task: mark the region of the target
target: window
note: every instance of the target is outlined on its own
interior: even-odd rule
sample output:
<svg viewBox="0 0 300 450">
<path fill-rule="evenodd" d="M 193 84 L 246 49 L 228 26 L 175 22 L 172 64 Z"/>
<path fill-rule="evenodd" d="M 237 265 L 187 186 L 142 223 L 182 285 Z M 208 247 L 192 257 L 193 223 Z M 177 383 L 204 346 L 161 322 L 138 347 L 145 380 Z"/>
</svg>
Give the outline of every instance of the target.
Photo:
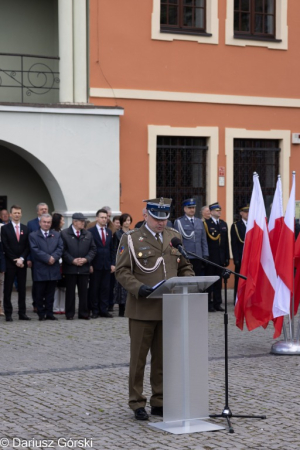
<svg viewBox="0 0 300 450">
<path fill-rule="evenodd" d="M 234 139 L 234 190 L 233 195 L 234 199 L 233 212 L 236 220 L 239 216 L 239 207 L 250 201 L 253 184 L 253 171 L 258 173 L 264 199 L 266 208 L 267 215 L 270 215 L 270 206 L 273 200 L 274 192 L 276 187 L 277 177 L 279 173 L 279 157 L 280 149 L 278 140 L 264 139 Z"/>
<path fill-rule="evenodd" d="M 161 13 L 160 15 L 161 31 L 185 33 L 206 33 L 206 0 L 161 0 Z"/>
<path fill-rule="evenodd" d="M 275 15 L 276 4 L 275 0 L 234 0 L 234 32 L 235 36 L 240 37 L 244 36 L 247 38 L 251 37 L 260 38 L 264 38 L 275 39 L 275 33 L 276 13 Z"/>
<path fill-rule="evenodd" d="M 157 136 L 156 180 L 156 187 L 157 197 L 173 198 L 171 216 L 172 221 L 183 214 L 182 203 L 186 198 L 195 198 L 197 203 L 196 215 L 199 216 L 201 207 L 206 204 L 206 163 L 207 143 L 205 137 L 195 137 Z"/>
</svg>

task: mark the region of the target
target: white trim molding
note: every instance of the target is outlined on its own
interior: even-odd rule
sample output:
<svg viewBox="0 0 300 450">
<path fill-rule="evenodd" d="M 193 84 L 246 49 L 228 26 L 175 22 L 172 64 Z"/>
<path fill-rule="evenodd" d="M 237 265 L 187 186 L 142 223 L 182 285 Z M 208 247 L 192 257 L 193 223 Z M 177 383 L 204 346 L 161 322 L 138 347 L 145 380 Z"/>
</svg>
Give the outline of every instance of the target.
<svg viewBox="0 0 300 450">
<path fill-rule="evenodd" d="M 101 88 L 90 88 L 90 94 L 91 98 L 112 98 L 123 99 L 142 100 L 161 101 L 178 102 L 197 103 L 220 104 L 241 105 L 258 106 L 292 108 L 300 108 L 300 98 L 294 98 L 244 96 L 238 95 L 214 94 L 183 92 L 160 91 L 125 89 L 114 89 L 115 96 L 113 96 L 111 89 Z"/>
<path fill-rule="evenodd" d="M 160 32 L 160 0 L 153 0 L 153 8 L 151 24 L 151 39 L 156 40 L 174 41 L 175 40 L 188 41 L 192 41 L 200 43 L 211 44 L 218 44 L 219 40 L 219 30 L 218 7 L 218 0 L 209 0 L 207 3 L 206 28 L 207 33 L 211 34 L 211 36 L 206 36 L 182 34 L 178 34 L 170 32 Z"/>
<path fill-rule="evenodd" d="M 219 148 L 219 131 L 218 127 L 197 127 L 193 128 L 164 126 L 152 125 L 148 125 L 148 143 L 149 165 L 149 198 L 156 198 L 156 166 L 157 144 L 157 136 L 181 136 L 206 137 L 208 149 L 207 154 L 207 182 L 206 191 L 207 193 L 206 200 L 209 204 L 213 199 L 217 198 L 218 182 L 217 171 Z"/>
<path fill-rule="evenodd" d="M 272 130 L 268 131 L 256 130 L 225 128 L 225 144 L 226 166 L 227 179 L 226 188 L 226 214 L 227 218 L 233 218 L 233 207 L 234 173 L 234 138 L 247 139 L 276 139 L 280 141 L 280 145 L 279 168 L 282 181 L 283 197 L 283 205 L 286 206 L 289 198 L 290 172 L 291 135 L 290 130 Z"/>
<path fill-rule="evenodd" d="M 288 48 L 288 33 L 287 16 L 288 0 L 276 0 L 276 40 L 280 40 L 280 42 L 272 41 L 266 41 L 247 39 L 240 39 L 234 37 L 234 0 L 227 0 L 227 13 L 225 29 L 225 41 L 226 45 L 243 46 L 247 46 L 266 47 L 270 49 L 287 50 Z"/>
</svg>

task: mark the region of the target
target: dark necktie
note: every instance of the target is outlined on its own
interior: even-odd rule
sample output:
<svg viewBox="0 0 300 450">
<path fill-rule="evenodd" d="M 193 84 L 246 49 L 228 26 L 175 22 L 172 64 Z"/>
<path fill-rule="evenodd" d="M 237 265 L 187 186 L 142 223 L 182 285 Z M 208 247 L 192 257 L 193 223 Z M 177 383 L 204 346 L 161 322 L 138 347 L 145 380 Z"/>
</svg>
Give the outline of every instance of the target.
<svg viewBox="0 0 300 450">
<path fill-rule="evenodd" d="M 80 232 L 78 229 L 76 232 L 77 238 L 81 237 L 80 236 Z"/>
<path fill-rule="evenodd" d="M 105 229 L 101 228 L 102 242 L 103 246 L 105 246 L 105 241 L 106 243 L 105 239 L 104 230 Z"/>
<path fill-rule="evenodd" d="M 190 219 L 191 224 L 194 225 L 194 219 L 192 219 L 194 218 Z"/>
<path fill-rule="evenodd" d="M 48 236 L 48 232 L 45 232 L 44 235 L 46 239 Z"/>
</svg>

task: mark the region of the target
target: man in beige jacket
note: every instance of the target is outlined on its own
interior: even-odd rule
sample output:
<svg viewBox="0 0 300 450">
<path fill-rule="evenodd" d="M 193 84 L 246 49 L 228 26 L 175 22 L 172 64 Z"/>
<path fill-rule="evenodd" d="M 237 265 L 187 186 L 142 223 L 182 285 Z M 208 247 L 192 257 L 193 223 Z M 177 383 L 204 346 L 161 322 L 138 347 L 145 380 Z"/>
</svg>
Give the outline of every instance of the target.
<svg viewBox="0 0 300 450">
<path fill-rule="evenodd" d="M 147 200 L 147 214 L 146 223 L 139 228 L 124 234 L 119 245 L 116 268 L 116 278 L 119 282 L 128 292 L 126 304 L 125 316 L 129 318 L 129 332 L 131 341 L 130 348 L 131 352 L 129 382 L 129 406 L 134 411 L 136 420 L 147 420 L 149 416 L 145 409 L 147 399 L 143 394 L 143 379 L 147 355 L 150 349 L 151 355 L 151 375 L 150 379 L 152 391 L 150 402 L 152 415 L 163 416 L 163 382 L 162 359 L 162 299 L 145 298 L 152 292 L 152 287 L 163 280 L 178 276 L 193 276 L 194 274 L 191 264 L 174 248 L 170 244 L 172 237 L 181 238 L 180 234 L 174 229 L 166 227 L 170 212 L 171 199 L 159 199 Z"/>
</svg>

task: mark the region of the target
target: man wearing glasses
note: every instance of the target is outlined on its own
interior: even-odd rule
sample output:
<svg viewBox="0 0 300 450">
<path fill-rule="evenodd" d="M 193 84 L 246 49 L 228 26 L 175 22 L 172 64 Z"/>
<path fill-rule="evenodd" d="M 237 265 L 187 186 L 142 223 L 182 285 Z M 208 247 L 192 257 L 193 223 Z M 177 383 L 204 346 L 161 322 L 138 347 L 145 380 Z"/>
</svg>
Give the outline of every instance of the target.
<svg viewBox="0 0 300 450">
<path fill-rule="evenodd" d="M 197 256 L 208 259 L 209 255 L 206 233 L 204 227 L 202 220 L 199 218 L 195 217 L 196 202 L 192 197 L 183 201 L 184 215 L 176 220 L 174 224 L 174 228 L 179 231 L 182 236 L 183 241 L 183 245 L 186 251 L 194 252 Z M 204 275 L 203 262 L 189 255 L 189 258 L 196 276 L 200 276 Z"/>
</svg>

